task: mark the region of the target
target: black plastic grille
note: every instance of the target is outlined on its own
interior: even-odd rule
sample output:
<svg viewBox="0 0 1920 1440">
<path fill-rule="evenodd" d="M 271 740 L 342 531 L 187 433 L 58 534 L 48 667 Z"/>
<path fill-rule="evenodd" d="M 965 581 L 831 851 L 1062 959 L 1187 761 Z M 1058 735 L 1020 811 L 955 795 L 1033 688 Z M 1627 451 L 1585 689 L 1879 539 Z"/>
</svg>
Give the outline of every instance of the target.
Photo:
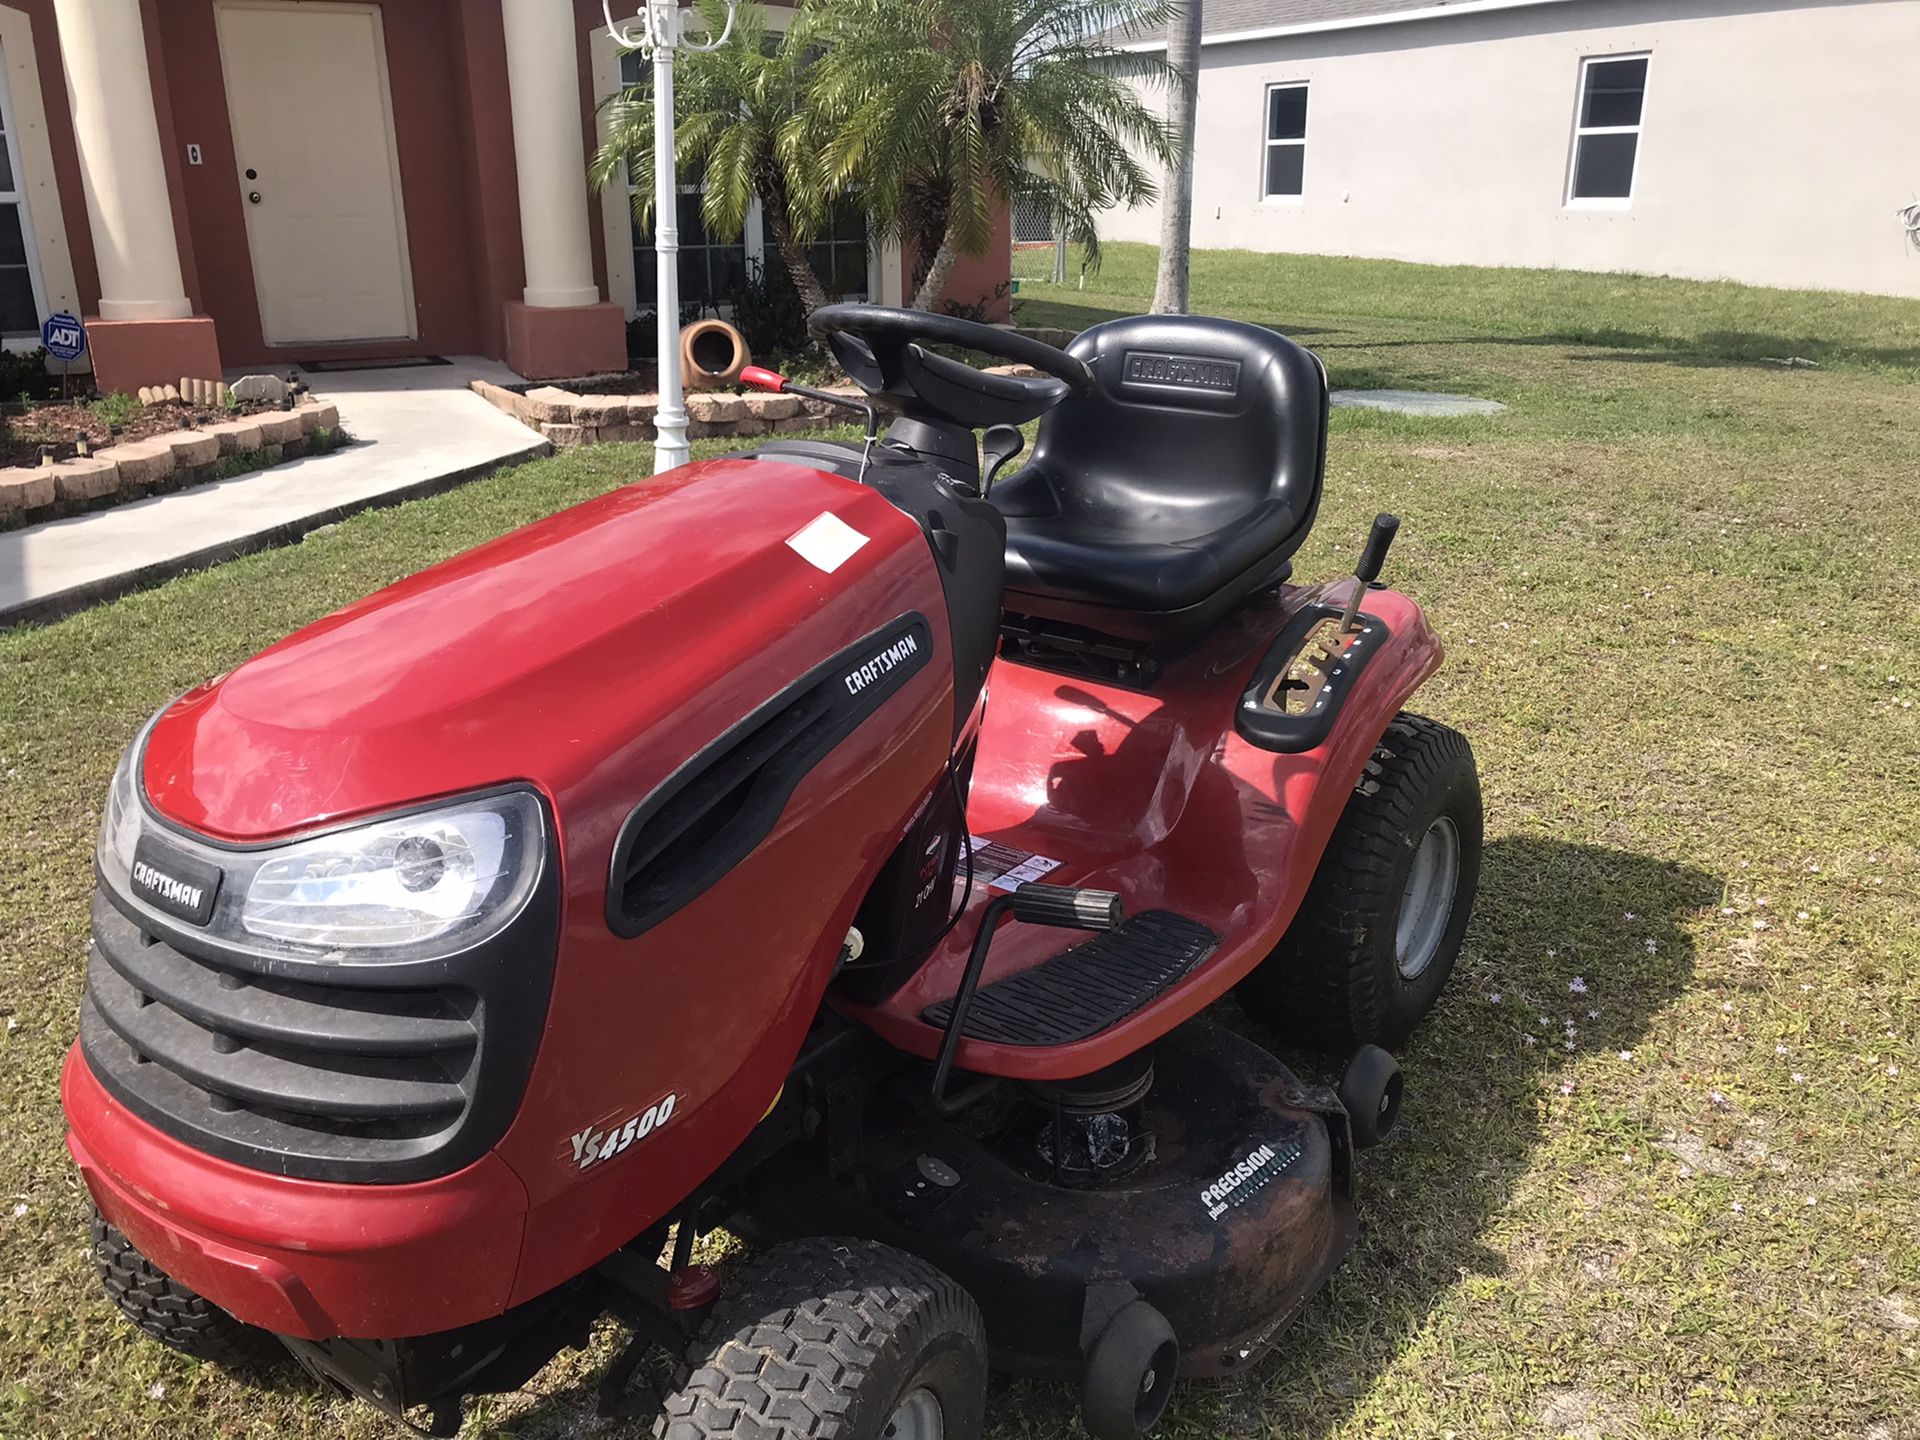
<svg viewBox="0 0 1920 1440">
<path fill-rule="evenodd" d="M 554 942 L 551 898 L 511 927 L 472 952 L 413 972 L 428 983 L 398 986 L 371 966 L 266 966 L 146 917 L 134 919 L 103 889 L 97 890 L 80 1038 L 89 1064 L 110 1093 L 148 1121 L 215 1154 L 253 1166 L 312 1178 L 399 1181 L 445 1173 L 478 1157 L 503 1131 L 517 1105 L 544 1018 Z M 508 991 L 503 1003 L 490 1006 L 487 984 Z M 502 947 L 521 951 L 503 962 Z"/>
</svg>

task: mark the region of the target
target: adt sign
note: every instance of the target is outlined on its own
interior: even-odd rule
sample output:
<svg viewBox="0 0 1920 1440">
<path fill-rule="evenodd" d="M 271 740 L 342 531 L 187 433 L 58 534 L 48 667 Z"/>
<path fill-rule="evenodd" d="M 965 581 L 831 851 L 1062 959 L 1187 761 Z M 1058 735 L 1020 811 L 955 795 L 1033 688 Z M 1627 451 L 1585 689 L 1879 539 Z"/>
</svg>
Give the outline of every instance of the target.
<svg viewBox="0 0 1920 1440">
<path fill-rule="evenodd" d="M 87 337 L 81 321 L 70 313 L 60 312 L 47 319 L 42 328 L 43 345 L 52 358 L 63 363 L 69 363 L 81 357 L 87 349 Z"/>
</svg>

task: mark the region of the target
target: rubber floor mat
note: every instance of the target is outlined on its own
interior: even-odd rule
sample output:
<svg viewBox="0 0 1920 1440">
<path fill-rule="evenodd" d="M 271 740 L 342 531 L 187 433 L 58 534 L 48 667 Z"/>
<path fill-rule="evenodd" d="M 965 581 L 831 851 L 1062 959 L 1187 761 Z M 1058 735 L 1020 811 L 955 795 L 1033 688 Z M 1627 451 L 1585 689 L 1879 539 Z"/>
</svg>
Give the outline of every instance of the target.
<svg viewBox="0 0 1920 1440">
<path fill-rule="evenodd" d="M 1072 1043 L 1106 1030 L 1156 998 L 1213 952 L 1220 938 L 1200 923 L 1169 911 L 1147 911 L 1039 965 L 978 989 L 969 1009 L 963 1034 L 966 1038 L 1005 1045 L 1044 1046 Z M 952 1016 L 951 1000 L 928 1007 L 922 1017 L 943 1030 Z"/>
</svg>

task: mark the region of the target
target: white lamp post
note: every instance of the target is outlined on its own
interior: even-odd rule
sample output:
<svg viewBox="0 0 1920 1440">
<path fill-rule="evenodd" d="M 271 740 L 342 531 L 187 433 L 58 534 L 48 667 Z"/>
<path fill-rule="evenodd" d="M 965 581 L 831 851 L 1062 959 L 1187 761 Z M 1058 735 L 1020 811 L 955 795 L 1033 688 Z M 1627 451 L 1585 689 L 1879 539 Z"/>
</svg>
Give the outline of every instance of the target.
<svg viewBox="0 0 1920 1440">
<path fill-rule="evenodd" d="M 657 270 L 657 353 L 659 401 L 656 415 L 655 474 L 682 464 L 689 458 L 686 413 L 679 366 L 679 314 L 677 200 L 674 106 L 674 58 L 679 48 L 702 52 L 716 49 L 729 38 L 736 11 L 736 0 L 727 0 L 725 25 L 720 35 L 697 45 L 685 39 L 686 12 L 676 0 L 650 0 L 637 18 L 637 32 L 613 21 L 610 0 L 603 0 L 603 12 L 610 37 L 624 49 L 651 52 L 654 70 L 655 245 Z"/>
</svg>

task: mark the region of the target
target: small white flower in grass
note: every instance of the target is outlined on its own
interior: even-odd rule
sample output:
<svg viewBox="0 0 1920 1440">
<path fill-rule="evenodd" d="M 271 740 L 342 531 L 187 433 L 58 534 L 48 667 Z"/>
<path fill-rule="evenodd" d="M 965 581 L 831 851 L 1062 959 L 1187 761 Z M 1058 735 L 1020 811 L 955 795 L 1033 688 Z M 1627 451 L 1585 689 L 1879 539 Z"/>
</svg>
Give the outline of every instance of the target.
<svg viewBox="0 0 1920 1440">
<path fill-rule="evenodd" d="M 1801 1085 L 1805 1083 L 1805 1077 L 1803 1073 L 1799 1072 L 1794 1072 L 1791 1076 L 1791 1082 L 1796 1085 Z"/>
<path fill-rule="evenodd" d="M 16 1203 L 12 1210 L 12 1216 L 17 1219 L 26 1216 L 29 1207 L 24 1203 Z"/>
<path fill-rule="evenodd" d="M 1532 1033 L 1524 1033 L 1522 1037 L 1523 1044 L 1529 1047 L 1533 1047 L 1537 1045 L 1537 1039 Z"/>
<path fill-rule="evenodd" d="M 1634 1160 L 1633 1152 L 1629 1151 L 1622 1154 L 1622 1163 L 1628 1165 L 1633 1164 Z"/>
<path fill-rule="evenodd" d="M 1807 1195 L 1803 1202 L 1806 1207 L 1814 1207 L 1817 1203 L 1817 1196 L 1813 1195 Z"/>
<path fill-rule="evenodd" d="M 1539 1023 L 1544 1026 L 1549 1026 L 1552 1022 L 1550 1016 L 1541 1013 L 1538 1017 Z"/>
<path fill-rule="evenodd" d="M 1552 958 L 1556 957 L 1558 952 L 1556 948 L 1548 947 L 1545 953 L 1548 958 Z"/>
<path fill-rule="evenodd" d="M 1597 1008 L 1589 1008 L 1587 1015 L 1589 1019 L 1596 1020 L 1600 1017 L 1601 1011 Z"/>
<path fill-rule="evenodd" d="M 1720 913 L 1724 916 L 1732 916 L 1735 912 L 1733 906 L 1723 906 Z"/>
<path fill-rule="evenodd" d="M 166 1390 L 164 1383 L 157 1382 L 150 1386 L 147 1392 L 151 1399 L 158 1400 L 164 1397 Z"/>
<path fill-rule="evenodd" d="M 1886 1073 L 1891 1077 L 1897 1077 L 1900 1073 L 1900 1067 L 1896 1064 L 1889 1064 L 1886 1069 Z"/>
<path fill-rule="evenodd" d="M 1488 1004 L 1499 1005 L 1502 1001 L 1502 992 L 1492 992 L 1487 995 Z"/>
<path fill-rule="evenodd" d="M 1764 931 L 1770 928 L 1769 922 L 1764 919 L 1757 919 L 1751 923 L 1754 931 L 1759 932 Z"/>
<path fill-rule="evenodd" d="M 1804 922 L 1810 920 L 1810 915 L 1808 911 L 1804 910 L 1797 911 L 1797 920 Z"/>
<path fill-rule="evenodd" d="M 1762 908 L 1766 908 L 1769 902 L 1766 896 L 1756 897 L 1755 906 Z"/>
<path fill-rule="evenodd" d="M 1636 913 L 1628 910 L 1624 915 L 1624 919 L 1629 922 L 1630 922 L 1636 919 Z"/>
<path fill-rule="evenodd" d="M 1569 1096 L 1575 1092 L 1575 1084 L 1572 1080 L 1561 1081 L 1559 1088 L 1559 1093 L 1564 1096 Z"/>
<path fill-rule="evenodd" d="M 1633 1061 L 1635 1052 L 1631 1050 L 1622 1050 L 1618 1052 L 1618 1058 L 1622 1061 Z"/>
<path fill-rule="evenodd" d="M 1576 976 L 1568 982 L 1569 993 L 1580 994 L 1587 994 L 1588 987 L 1583 977 Z"/>
<path fill-rule="evenodd" d="M 1789 1054 L 1789 1047 L 1783 1043 L 1778 1043 L 1775 1047 L 1775 1054 L 1783 1056 Z"/>
<path fill-rule="evenodd" d="M 1733 1006 L 1731 1001 L 1722 1002 L 1720 1008 L 1723 1013 L 1731 1013 Z"/>
<path fill-rule="evenodd" d="M 1648 954 L 1654 954 L 1658 952 L 1659 946 L 1657 939 L 1650 937 L 1645 940 L 1645 949 Z"/>
<path fill-rule="evenodd" d="M 1571 1037 L 1564 1040 L 1564 1049 L 1568 1052 L 1574 1052 L 1576 1049 L 1576 1041 Z"/>
<path fill-rule="evenodd" d="M 1728 1102 L 1722 1091 L 1715 1090 L 1710 1093 L 1709 1100 L 1717 1108 L 1727 1108 Z"/>
<path fill-rule="evenodd" d="M 1737 1200 L 1732 1202 L 1731 1207 L 1731 1211 L 1735 1214 L 1740 1214 L 1744 1213 L 1744 1206 L 1743 1202 Z"/>
<path fill-rule="evenodd" d="M 17 1027 L 17 1019 L 13 1017 L 8 1017 L 6 1024 L 6 1031 L 11 1034 Z"/>
<path fill-rule="evenodd" d="M 1810 982 L 1802 982 L 1800 988 L 1803 993 L 1812 991 L 1814 987 Z"/>
</svg>

